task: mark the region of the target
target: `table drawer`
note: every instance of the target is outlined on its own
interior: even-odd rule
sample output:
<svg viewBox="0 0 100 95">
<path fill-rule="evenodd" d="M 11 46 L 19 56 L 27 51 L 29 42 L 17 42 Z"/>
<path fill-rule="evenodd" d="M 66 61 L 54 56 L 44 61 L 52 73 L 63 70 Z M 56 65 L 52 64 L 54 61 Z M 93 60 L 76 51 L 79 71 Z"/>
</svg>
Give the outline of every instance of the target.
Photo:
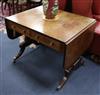
<svg viewBox="0 0 100 95">
<path fill-rule="evenodd" d="M 36 39 L 37 38 L 36 40 L 40 43 L 44 44 L 45 45 L 58 51 L 63 52 L 64 51 L 64 47 L 63 43 L 60 42 L 51 38 L 44 35 L 37 35 Z"/>
<path fill-rule="evenodd" d="M 24 35 L 27 35 L 25 34 L 29 31 L 28 30 L 27 28 L 15 23 L 11 22 L 8 23 L 9 28 L 10 28 L 14 31 L 18 32 Z"/>
<path fill-rule="evenodd" d="M 20 25 L 13 22 L 8 21 L 10 22 L 6 24 L 8 25 L 8 27 L 14 31 L 15 31 L 22 34 L 23 35 L 30 37 L 34 40 L 35 40 L 35 38 L 37 34 L 37 33 L 32 30 L 31 30 L 26 27 Z"/>
<path fill-rule="evenodd" d="M 9 25 L 10 28 L 14 30 L 13 31 L 19 32 L 20 33 L 38 42 L 39 43 L 40 43 L 54 49 L 58 51 L 63 52 L 64 50 L 64 44 L 47 36 L 39 33 L 33 30 L 29 29 L 28 28 L 12 22 L 10 22 Z"/>
</svg>

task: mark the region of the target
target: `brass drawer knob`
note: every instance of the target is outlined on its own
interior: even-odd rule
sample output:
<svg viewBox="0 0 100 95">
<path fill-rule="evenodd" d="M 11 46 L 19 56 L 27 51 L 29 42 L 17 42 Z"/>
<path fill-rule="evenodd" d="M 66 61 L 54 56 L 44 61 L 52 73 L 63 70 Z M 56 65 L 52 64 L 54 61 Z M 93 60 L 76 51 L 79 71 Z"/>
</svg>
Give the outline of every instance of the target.
<svg viewBox="0 0 100 95">
<path fill-rule="evenodd" d="M 50 46 L 53 46 L 55 44 L 52 42 L 50 42 Z"/>
<path fill-rule="evenodd" d="M 39 37 L 37 34 L 35 37 L 38 41 Z"/>
<path fill-rule="evenodd" d="M 35 38 L 38 43 L 39 43 L 39 38 L 41 38 L 37 35 L 36 34 Z"/>
<path fill-rule="evenodd" d="M 25 32 L 27 31 L 23 30 L 22 29 L 23 33 L 27 33 Z"/>
<path fill-rule="evenodd" d="M 14 25 L 10 26 L 13 28 L 11 29 L 15 29 L 15 26 Z"/>
</svg>

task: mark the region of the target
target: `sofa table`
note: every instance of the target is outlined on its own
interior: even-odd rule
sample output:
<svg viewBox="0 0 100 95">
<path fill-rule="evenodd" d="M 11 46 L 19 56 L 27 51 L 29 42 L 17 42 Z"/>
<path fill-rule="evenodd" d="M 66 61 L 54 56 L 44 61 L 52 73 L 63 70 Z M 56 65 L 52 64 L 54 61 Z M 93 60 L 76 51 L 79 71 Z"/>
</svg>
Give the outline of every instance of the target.
<svg viewBox="0 0 100 95">
<path fill-rule="evenodd" d="M 59 52 L 62 52 L 64 55 L 64 63 L 62 64 L 64 72 L 64 76 L 62 80 L 57 88 L 57 90 L 58 90 L 63 87 L 64 84 L 67 80 L 69 75 L 73 69 L 76 64 L 77 63 L 81 62 L 80 57 L 87 49 L 89 46 L 93 38 L 93 32 L 92 32 L 88 29 L 96 23 L 95 19 L 93 19 L 86 17 L 70 13 L 60 10 L 59 11 L 57 16 L 56 19 L 49 20 L 44 18 L 42 7 L 43 6 L 41 6 L 16 14 L 5 18 L 5 22 L 7 30 L 8 37 L 11 39 L 17 38 L 17 37 L 21 35 L 25 35 L 25 42 L 20 45 L 20 50 L 17 56 L 14 58 L 14 62 L 21 56 L 24 51 L 25 47 L 32 43 L 32 42 L 38 44 L 42 44 L 50 48 L 54 49 Z"/>
</svg>

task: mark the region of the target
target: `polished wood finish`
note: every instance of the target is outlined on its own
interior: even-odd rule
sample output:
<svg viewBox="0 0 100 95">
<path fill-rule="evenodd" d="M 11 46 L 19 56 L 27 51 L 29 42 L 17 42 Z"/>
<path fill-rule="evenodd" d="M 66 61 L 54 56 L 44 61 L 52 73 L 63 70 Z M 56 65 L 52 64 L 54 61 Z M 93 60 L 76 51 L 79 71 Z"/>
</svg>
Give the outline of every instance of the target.
<svg viewBox="0 0 100 95">
<path fill-rule="evenodd" d="M 60 10 L 57 17 L 57 20 L 44 20 L 43 17 L 44 17 L 42 7 L 37 7 L 39 8 L 34 8 L 27 11 L 22 12 L 15 15 L 13 15 L 9 17 L 6 18 L 10 20 L 11 20 L 11 21 L 21 25 L 38 32 L 45 35 L 53 38 L 63 42 L 65 43 L 65 42 L 69 43 L 72 38 L 74 39 L 75 36 L 83 32 L 91 26 L 91 24 L 93 24 L 95 20 L 93 19 L 91 19 L 87 17 L 81 16 L 74 14 L 63 11 Z"/>
<path fill-rule="evenodd" d="M 70 13 L 60 10 L 56 18 L 54 19 L 44 19 L 44 15 L 43 13 L 42 6 L 35 8 L 19 13 L 15 15 L 10 16 L 5 19 L 6 23 L 7 30 L 9 30 L 9 29 L 16 33 L 17 32 L 23 35 L 23 34 L 27 37 L 39 43 L 54 49 L 60 52 L 63 52 L 64 54 L 64 64 L 63 62 L 64 69 L 64 73 L 65 73 L 62 81 L 58 87 L 58 89 L 62 88 L 63 85 L 67 79 L 68 75 L 71 71 L 73 69 L 72 67 L 77 63 L 75 63 L 79 58 L 88 48 L 92 40 L 93 36 L 93 32 L 89 30 L 90 27 L 96 23 L 95 19 L 93 19 L 86 17 Z M 6 32 L 9 34 L 10 32 L 11 31 Z M 11 38 L 11 36 L 8 37 Z M 79 63 L 79 62 L 80 61 L 76 62 Z"/>
</svg>

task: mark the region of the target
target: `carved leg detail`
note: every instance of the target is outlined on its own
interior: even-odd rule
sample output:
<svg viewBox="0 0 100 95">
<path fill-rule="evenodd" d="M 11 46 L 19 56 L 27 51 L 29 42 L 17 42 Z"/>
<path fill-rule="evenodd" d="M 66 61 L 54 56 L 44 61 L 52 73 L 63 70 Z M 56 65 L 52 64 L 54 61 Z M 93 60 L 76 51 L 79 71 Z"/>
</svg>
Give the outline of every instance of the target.
<svg viewBox="0 0 100 95">
<path fill-rule="evenodd" d="M 19 46 L 20 48 L 20 49 L 17 55 L 14 57 L 13 62 L 14 63 L 16 63 L 16 61 L 23 53 L 26 47 L 33 43 L 37 45 L 39 44 L 35 41 L 34 41 L 27 37 L 25 37 L 23 42 L 22 43 L 21 42 Z"/>
<path fill-rule="evenodd" d="M 21 48 L 17 55 L 13 58 L 13 63 L 16 63 L 16 61 L 23 53 L 25 49 L 26 48 Z"/>
<path fill-rule="evenodd" d="M 20 44 L 20 49 L 16 56 L 13 58 L 13 63 L 16 63 L 16 61 L 23 53 L 26 47 L 24 46 L 25 42 L 24 42 Z"/>
<path fill-rule="evenodd" d="M 77 70 L 79 67 L 84 65 L 84 61 L 82 57 L 81 57 L 74 63 L 73 68 L 73 70 Z"/>
<path fill-rule="evenodd" d="M 60 90 L 64 85 L 68 79 L 70 75 L 73 71 L 77 69 L 84 64 L 84 62 L 81 56 L 73 65 L 73 66 L 67 69 L 64 69 L 64 77 L 63 78 L 56 89 L 56 90 Z"/>
<path fill-rule="evenodd" d="M 65 71 L 64 72 L 64 76 L 62 80 L 60 82 L 57 88 L 56 89 L 57 91 L 61 89 L 64 85 L 68 79 L 70 73 L 71 72 L 67 70 Z"/>
<path fill-rule="evenodd" d="M 13 62 L 14 63 L 16 63 L 16 60 L 22 55 L 24 51 L 27 46 L 33 43 L 33 41 L 27 37 L 25 37 L 23 42 L 22 43 L 21 42 L 19 46 L 20 48 L 20 49 L 17 55 L 14 57 Z M 35 44 L 35 41 L 34 42 Z"/>
</svg>

